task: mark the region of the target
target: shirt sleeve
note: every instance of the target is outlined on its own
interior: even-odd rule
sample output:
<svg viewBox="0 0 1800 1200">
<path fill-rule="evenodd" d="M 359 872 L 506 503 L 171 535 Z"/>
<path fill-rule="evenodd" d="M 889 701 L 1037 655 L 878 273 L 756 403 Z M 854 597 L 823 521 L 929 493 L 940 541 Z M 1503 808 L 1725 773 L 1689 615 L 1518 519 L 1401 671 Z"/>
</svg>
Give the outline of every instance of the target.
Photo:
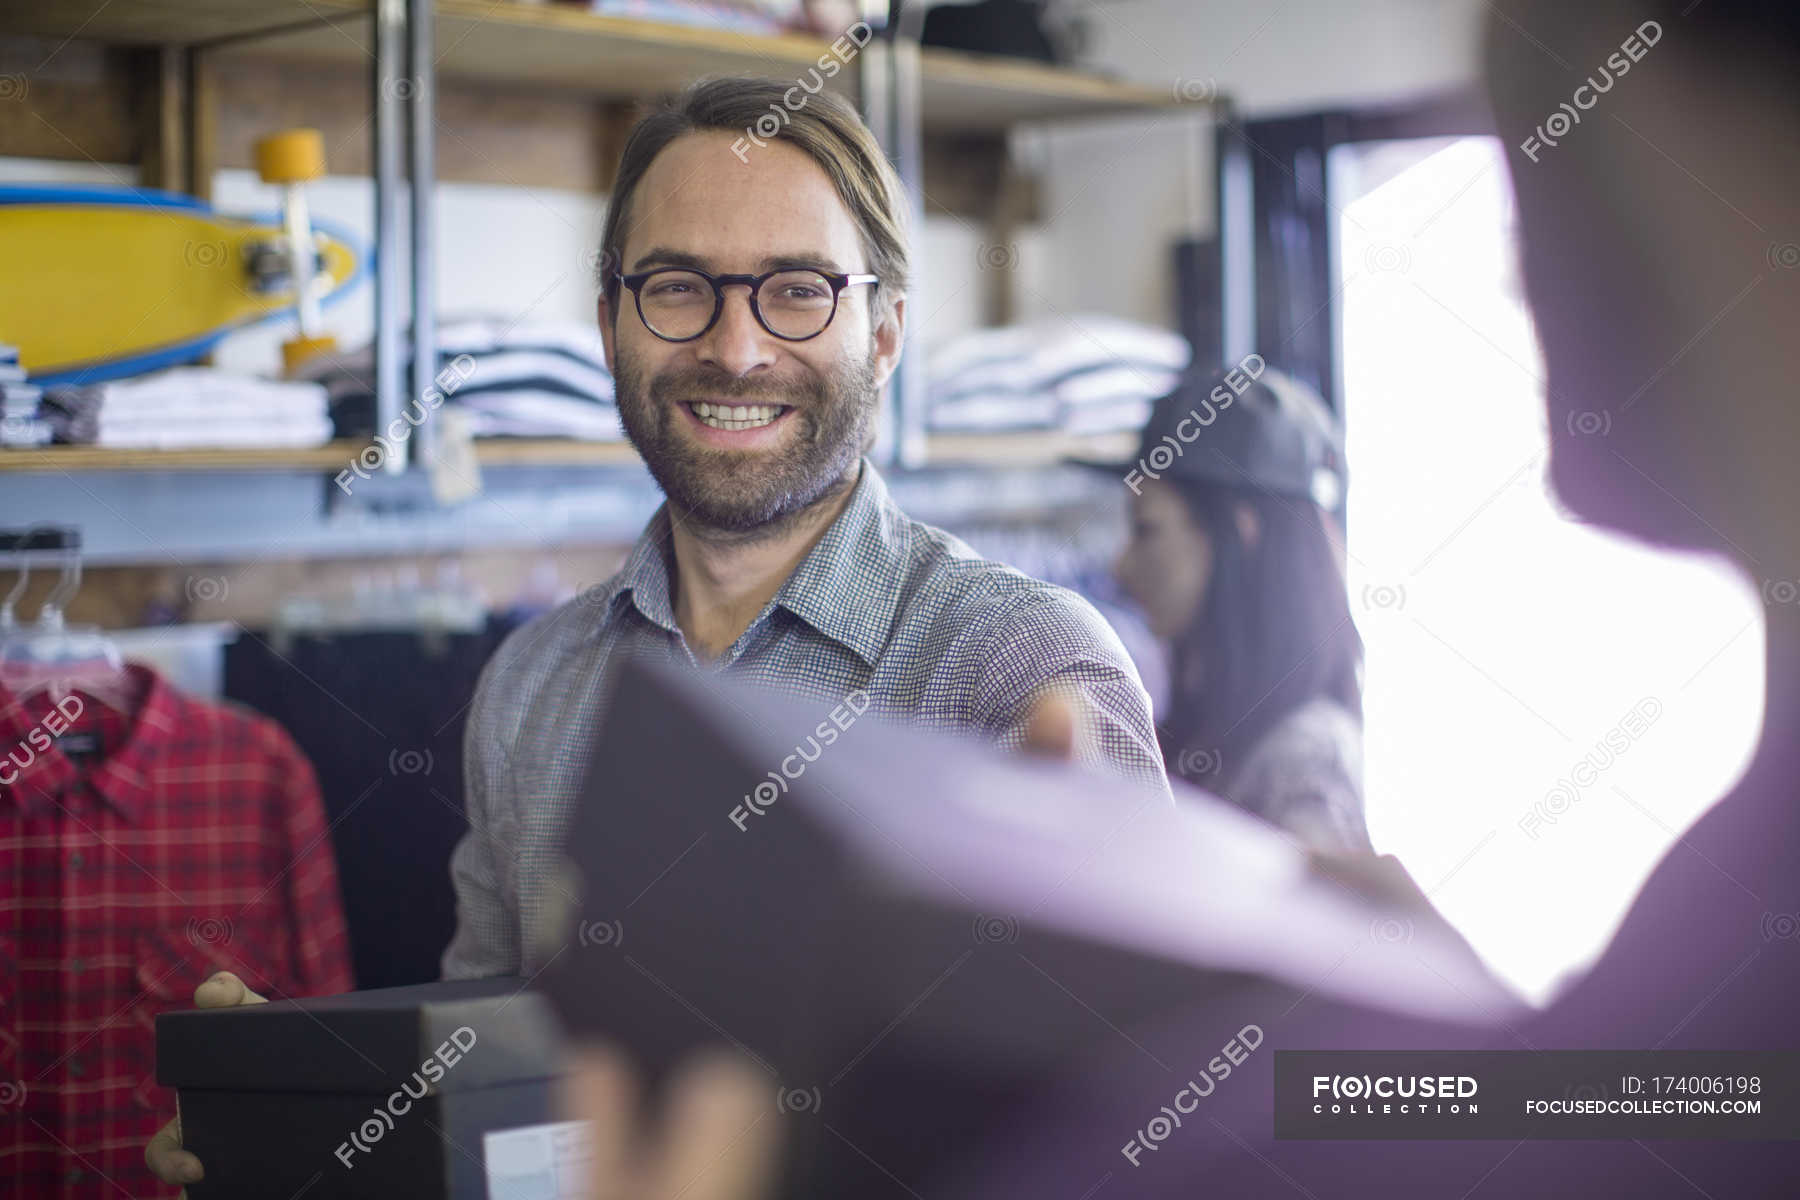
<svg viewBox="0 0 1800 1200">
<path fill-rule="evenodd" d="M 294 931 L 293 973 L 286 996 L 327 996 L 352 991 L 354 986 L 348 934 L 336 862 L 319 787 L 311 763 L 283 734 L 285 765 L 282 804 L 283 835 L 291 869 L 285 876 L 290 929 Z"/>
<path fill-rule="evenodd" d="M 500 686 L 497 666 L 507 655 L 504 643 L 484 670 L 476 688 L 463 743 L 465 791 L 464 805 L 469 827 L 452 852 L 450 866 L 458 923 L 440 964 L 446 980 L 483 978 L 520 973 L 521 951 L 517 910 L 507 899 L 499 857 L 510 843 L 499 835 L 501 808 L 509 794 L 498 785 L 511 754 L 503 731 L 497 727 L 496 689 Z"/>
<path fill-rule="evenodd" d="M 976 659 L 983 665 L 975 716 L 983 728 L 998 730 L 997 744 L 1006 749 L 1021 748 L 1032 703 L 1044 690 L 1059 691 L 1074 701 L 1079 720 L 1075 742 L 1075 760 L 1150 788 L 1173 803 L 1151 714 L 1151 701 L 1121 640 L 1096 609 L 1071 590 L 1054 587 L 1021 594 L 993 624 Z"/>
</svg>

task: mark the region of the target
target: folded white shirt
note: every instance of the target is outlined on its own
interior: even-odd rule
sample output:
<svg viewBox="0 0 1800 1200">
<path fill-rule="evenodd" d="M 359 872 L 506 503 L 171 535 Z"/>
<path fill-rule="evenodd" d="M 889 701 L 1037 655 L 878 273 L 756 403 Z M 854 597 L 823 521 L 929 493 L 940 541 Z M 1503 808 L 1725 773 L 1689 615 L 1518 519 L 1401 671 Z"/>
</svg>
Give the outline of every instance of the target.
<svg viewBox="0 0 1800 1200">
<path fill-rule="evenodd" d="M 136 378 L 96 384 L 103 413 L 231 412 L 321 414 L 327 413 L 327 394 L 321 385 L 308 381 L 279 381 L 234 374 L 211 368 L 180 367 Z"/>
<path fill-rule="evenodd" d="M 100 423 L 94 444 L 107 447 L 168 449 L 193 448 L 313 447 L 325 444 L 332 439 L 333 427 L 327 418 L 314 420 L 272 423 L 162 422 L 119 426 Z"/>
</svg>

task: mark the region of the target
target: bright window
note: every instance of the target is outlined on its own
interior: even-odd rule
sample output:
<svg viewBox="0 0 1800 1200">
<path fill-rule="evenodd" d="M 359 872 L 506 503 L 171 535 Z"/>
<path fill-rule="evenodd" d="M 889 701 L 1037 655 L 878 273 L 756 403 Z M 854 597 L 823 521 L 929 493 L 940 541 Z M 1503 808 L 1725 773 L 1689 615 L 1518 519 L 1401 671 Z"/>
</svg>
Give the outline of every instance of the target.
<svg viewBox="0 0 1800 1200">
<path fill-rule="evenodd" d="M 1370 829 L 1378 849 L 1394 852 L 1497 970 L 1535 998 L 1600 951 L 1660 855 L 1735 781 L 1747 762 L 1761 717 L 1762 624 L 1755 592 L 1714 562 L 1664 553 L 1566 519 L 1547 493 L 1543 365 L 1517 275 L 1513 207 L 1500 145 L 1490 138 L 1347 145 L 1332 156 L 1349 469 L 1349 581 L 1352 605 L 1367 645 L 1367 788 Z M 1604 438 L 1598 415 L 1582 432 Z"/>
</svg>

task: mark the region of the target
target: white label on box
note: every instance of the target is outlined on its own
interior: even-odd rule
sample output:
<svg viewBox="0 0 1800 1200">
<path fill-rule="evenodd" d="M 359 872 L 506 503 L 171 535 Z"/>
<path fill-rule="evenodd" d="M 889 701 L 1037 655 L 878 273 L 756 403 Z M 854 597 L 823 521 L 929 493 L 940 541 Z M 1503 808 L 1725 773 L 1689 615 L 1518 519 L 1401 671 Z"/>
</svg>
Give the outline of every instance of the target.
<svg viewBox="0 0 1800 1200">
<path fill-rule="evenodd" d="M 536 1125 L 486 1133 L 483 1140 L 489 1200 L 582 1200 L 586 1197 L 592 1153 L 590 1128 L 586 1122 L 571 1121 Z"/>
</svg>

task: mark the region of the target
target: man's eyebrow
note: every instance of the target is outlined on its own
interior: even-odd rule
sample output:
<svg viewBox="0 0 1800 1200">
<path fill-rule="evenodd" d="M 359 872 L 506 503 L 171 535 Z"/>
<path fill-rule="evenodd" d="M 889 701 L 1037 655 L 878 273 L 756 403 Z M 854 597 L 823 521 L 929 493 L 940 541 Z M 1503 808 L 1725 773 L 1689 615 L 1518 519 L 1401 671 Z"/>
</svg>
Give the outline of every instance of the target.
<svg viewBox="0 0 1800 1200">
<path fill-rule="evenodd" d="M 659 267 L 678 267 L 713 273 L 713 261 L 707 257 L 665 247 L 650 247 L 632 263 L 631 274 Z M 767 255 L 755 266 L 756 273 L 790 269 L 814 269 L 836 274 L 841 270 L 829 255 L 811 253 Z"/>
</svg>

